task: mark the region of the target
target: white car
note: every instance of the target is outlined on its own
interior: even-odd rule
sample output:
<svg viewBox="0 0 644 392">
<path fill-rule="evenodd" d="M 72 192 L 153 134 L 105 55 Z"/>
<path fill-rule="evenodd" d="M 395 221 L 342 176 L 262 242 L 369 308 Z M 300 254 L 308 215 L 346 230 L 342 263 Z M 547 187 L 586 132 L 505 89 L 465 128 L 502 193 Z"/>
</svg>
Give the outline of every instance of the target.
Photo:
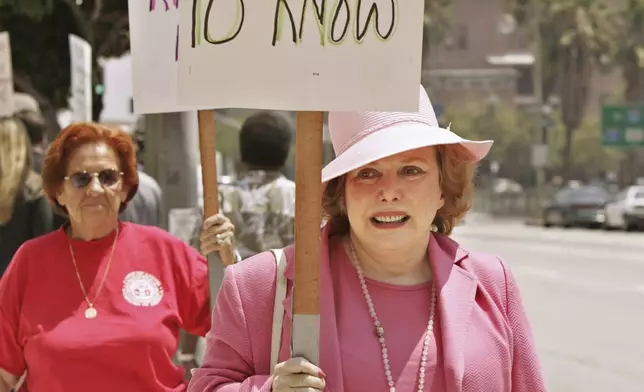
<svg viewBox="0 0 644 392">
<path fill-rule="evenodd" d="M 638 228 L 644 228 L 644 186 L 631 186 L 616 194 L 612 200 L 605 205 L 605 228 L 610 229 L 620 229 L 628 231 Z"/>
</svg>

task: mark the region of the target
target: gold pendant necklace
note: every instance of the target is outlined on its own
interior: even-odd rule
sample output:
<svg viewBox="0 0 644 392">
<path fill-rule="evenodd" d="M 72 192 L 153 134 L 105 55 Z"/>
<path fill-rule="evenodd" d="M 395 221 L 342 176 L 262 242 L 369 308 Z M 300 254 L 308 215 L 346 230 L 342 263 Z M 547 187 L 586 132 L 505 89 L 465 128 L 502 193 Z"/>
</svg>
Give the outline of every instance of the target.
<svg viewBox="0 0 644 392">
<path fill-rule="evenodd" d="M 84 313 L 86 319 L 92 319 L 96 318 L 98 314 L 97 310 L 94 306 L 94 303 L 98 297 L 101 291 L 106 280 L 107 275 L 110 268 L 117 240 L 119 233 L 119 228 L 117 225 L 115 236 L 106 268 L 101 282 L 94 298 L 94 301 L 89 301 L 88 294 L 84 286 L 76 261 L 71 241 L 71 232 L 68 238 L 68 243 L 71 256 L 72 260 L 78 280 L 86 302 L 88 306 Z"/>
</svg>

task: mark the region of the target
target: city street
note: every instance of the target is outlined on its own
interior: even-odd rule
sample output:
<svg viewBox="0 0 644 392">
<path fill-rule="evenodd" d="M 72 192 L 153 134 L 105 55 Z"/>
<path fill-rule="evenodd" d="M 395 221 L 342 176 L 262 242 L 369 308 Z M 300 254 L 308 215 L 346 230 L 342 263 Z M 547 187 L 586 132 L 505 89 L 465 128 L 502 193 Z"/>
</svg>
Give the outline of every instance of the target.
<svg viewBox="0 0 644 392">
<path fill-rule="evenodd" d="M 518 281 L 533 328 L 549 390 L 555 392 L 640 392 L 644 390 L 644 233 L 605 232 L 600 230 L 570 229 L 549 229 L 527 226 L 518 221 L 498 221 L 468 216 L 467 222 L 455 230 L 453 237 L 470 250 L 495 253 L 501 256 L 512 269 Z"/>
</svg>

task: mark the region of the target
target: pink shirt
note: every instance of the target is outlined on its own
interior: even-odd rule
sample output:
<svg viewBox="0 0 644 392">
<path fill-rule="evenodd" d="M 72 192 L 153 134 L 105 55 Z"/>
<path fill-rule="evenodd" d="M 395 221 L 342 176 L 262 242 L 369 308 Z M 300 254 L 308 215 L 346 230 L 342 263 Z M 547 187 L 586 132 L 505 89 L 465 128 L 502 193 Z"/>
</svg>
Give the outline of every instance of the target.
<svg viewBox="0 0 644 392">
<path fill-rule="evenodd" d="M 335 302 L 339 341 L 344 374 L 344 391 L 380 391 L 387 392 L 389 389 L 383 367 L 381 348 L 374 331 L 374 326 L 363 295 L 356 270 L 351 264 L 341 242 L 335 237 L 330 243 L 332 260 L 331 269 L 337 288 Z M 412 286 L 401 286 L 384 283 L 365 278 L 378 316 L 384 328 L 392 375 L 398 391 L 413 391 L 417 389 L 423 341 L 425 335 L 430 314 L 431 282 Z M 433 336 L 430 343 L 425 380 L 425 391 L 445 392 L 441 355 L 439 321 L 435 319 Z"/>
</svg>

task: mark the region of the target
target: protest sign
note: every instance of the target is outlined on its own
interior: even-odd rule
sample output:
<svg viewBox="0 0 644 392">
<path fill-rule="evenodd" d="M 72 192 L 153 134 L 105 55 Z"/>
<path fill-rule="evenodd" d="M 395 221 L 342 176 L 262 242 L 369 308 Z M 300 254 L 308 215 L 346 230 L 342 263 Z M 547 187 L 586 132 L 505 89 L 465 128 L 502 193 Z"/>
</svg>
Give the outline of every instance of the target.
<svg viewBox="0 0 644 392">
<path fill-rule="evenodd" d="M 11 54 L 10 37 L 8 32 L 0 32 L 0 117 L 12 116 L 14 110 L 13 91 L 13 76 Z"/>
<path fill-rule="evenodd" d="M 231 0 L 227 1 L 187 0 L 179 3 L 180 12 L 178 94 L 180 104 L 191 106 L 255 108 L 260 109 L 324 111 L 341 110 L 415 111 L 418 107 L 418 87 L 420 82 L 424 0 L 369 0 L 288 0 L 266 1 Z"/>
<path fill-rule="evenodd" d="M 90 44 L 85 40 L 77 36 L 70 34 L 69 38 L 70 58 L 71 86 L 70 109 L 71 107 L 73 121 L 80 122 L 92 121 L 92 103 L 93 99 L 92 78 L 92 49 Z"/>
<path fill-rule="evenodd" d="M 130 42 L 132 61 L 133 105 L 134 112 L 138 114 L 149 113 L 165 113 L 195 110 L 202 108 L 180 105 L 177 100 L 178 46 L 179 23 L 178 0 L 138 0 L 128 2 L 128 7 L 130 26 Z"/>
</svg>

